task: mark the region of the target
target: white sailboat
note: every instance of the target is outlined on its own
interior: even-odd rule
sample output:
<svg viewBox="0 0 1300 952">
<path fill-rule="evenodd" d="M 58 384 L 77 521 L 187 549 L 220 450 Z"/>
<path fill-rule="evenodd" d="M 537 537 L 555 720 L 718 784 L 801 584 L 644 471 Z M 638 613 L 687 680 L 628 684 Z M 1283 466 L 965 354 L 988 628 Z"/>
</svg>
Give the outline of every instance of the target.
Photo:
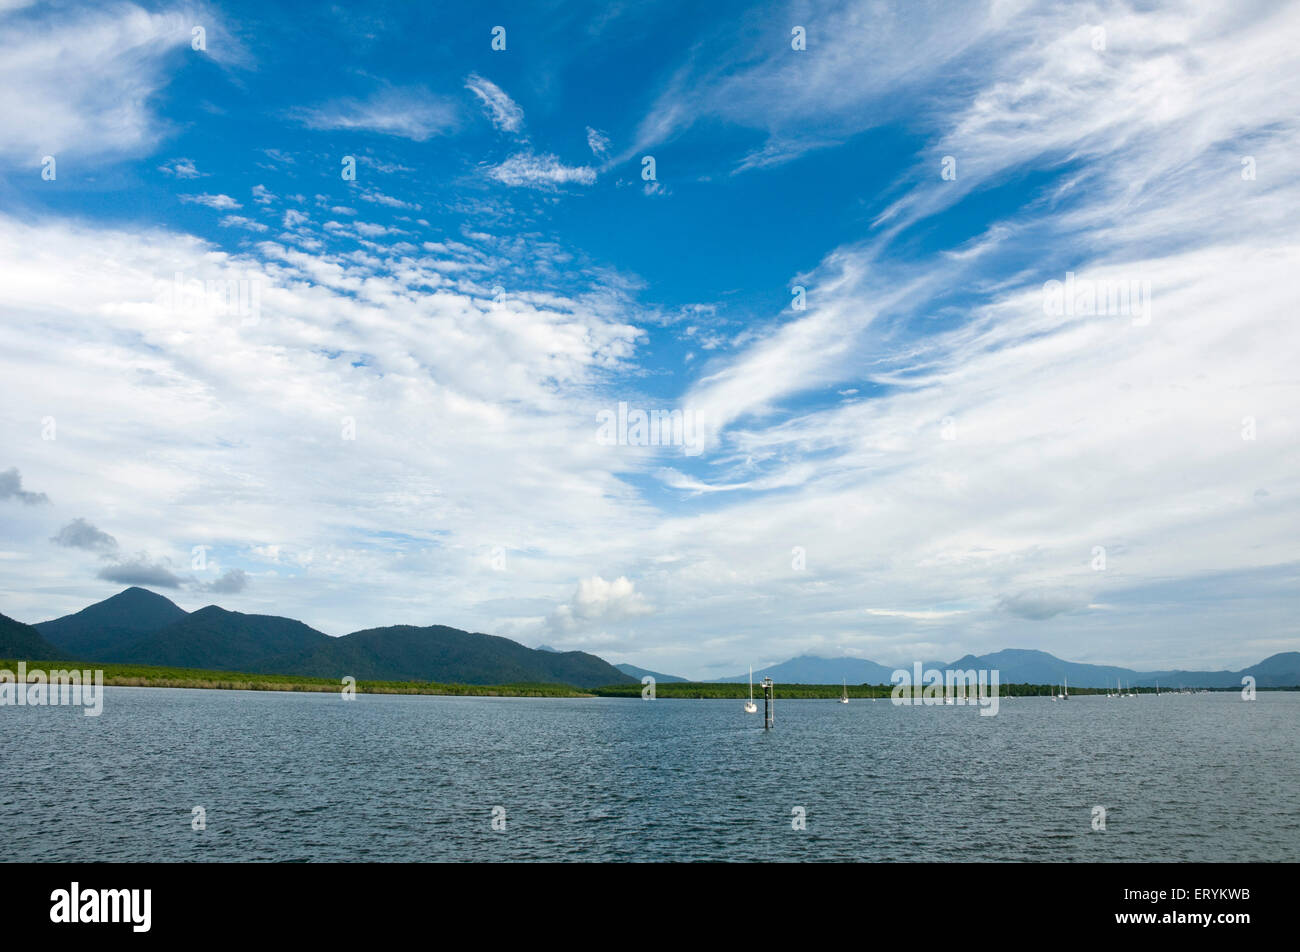
<svg viewBox="0 0 1300 952">
<path fill-rule="evenodd" d="M 749 698 L 744 707 L 745 713 L 750 714 L 757 713 L 757 707 L 753 699 L 752 665 L 749 670 Z"/>
<path fill-rule="evenodd" d="M 1061 700 L 1069 700 L 1068 689 L 1068 679 L 1063 674 L 1063 690 L 1058 699 Z"/>
<path fill-rule="evenodd" d="M 842 691 L 842 695 L 840 699 L 840 703 L 845 704 L 849 703 L 849 699 L 847 694 L 846 679 L 844 679 L 842 683 L 843 685 Z"/>
</svg>

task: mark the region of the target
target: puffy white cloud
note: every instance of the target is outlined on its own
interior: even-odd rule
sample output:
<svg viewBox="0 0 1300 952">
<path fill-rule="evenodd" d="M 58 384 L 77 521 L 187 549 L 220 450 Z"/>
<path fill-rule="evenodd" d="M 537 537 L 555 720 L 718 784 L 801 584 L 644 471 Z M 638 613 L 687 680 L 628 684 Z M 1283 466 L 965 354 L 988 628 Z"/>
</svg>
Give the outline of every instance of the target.
<svg viewBox="0 0 1300 952">
<path fill-rule="evenodd" d="M 56 535 L 51 537 L 51 541 L 60 546 L 100 552 L 111 552 L 117 550 L 117 541 L 113 536 L 97 528 L 82 517 L 78 517 L 60 529 Z"/>
<path fill-rule="evenodd" d="M 180 202 L 201 205 L 218 210 L 242 209 L 242 204 L 229 195 L 205 193 L 201 194 L 179 195 Z"/>
<path fill-rule="evenodd" d="M 652 614 L 654 610 L 642 593 L 638 592 L 634 582 L 623 576 L 609 581 L 598 575 L 580 580 L 577 590 L 569 601 L 557 608 L 549 620 L 554 629 L 565 632 L 620 622 Z"/>
<path fill-rule="evenodd" d="M 179 179 L 192 179 L 201 177 L 202 173 L 199 172 L 193 160 L 185 158 L 179 158 L 170 161 L 158 167 L 166 175 Z"/>
<path fill-rule="evenodd" d="M 147 555 L 142 554 L 131 560 L 114 563 L 103 567 L 96 575 L 99 579 L 121 585 L 174 589 L 180 588 L 184 581 L 165 565 L 151 561 Z"/>
</svg>

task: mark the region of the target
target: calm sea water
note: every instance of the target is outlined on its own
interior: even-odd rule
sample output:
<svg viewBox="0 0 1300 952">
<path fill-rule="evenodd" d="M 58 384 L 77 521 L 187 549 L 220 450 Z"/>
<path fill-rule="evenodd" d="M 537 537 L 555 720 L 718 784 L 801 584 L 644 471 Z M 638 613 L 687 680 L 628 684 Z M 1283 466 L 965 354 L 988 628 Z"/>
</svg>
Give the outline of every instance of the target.
<svg viewBox="0 0 1300 952">
<path fill-rule="evenodd" d="M 248 861 L 253 860 L 734 860 L 995 861 L 1300 860 L 1300 693 L 1262 693 L 1250 704 L 1234 694 L 1006 701 L 995 718 L 965 707 L 896 707 L 887 701 L 778 701 L 773 732 L 733 701 L 568 700 L 365 696 L 344 703 L 338 695 L 108 688 L 103 715 L 92 719 L 74 708 L 0 708 L 0 819 L 6 860 Z M 206 809 L 206 831 L 190 829 L 195 805 Z M 1105 832 L 1091 829 L 1096 804 L 1107 809 Z M 506 830 L 492 831 L 492 809 L 505 807 Z M 806 810 L 806 830 L 792 830 L 795 806 Z"/>
</svg>

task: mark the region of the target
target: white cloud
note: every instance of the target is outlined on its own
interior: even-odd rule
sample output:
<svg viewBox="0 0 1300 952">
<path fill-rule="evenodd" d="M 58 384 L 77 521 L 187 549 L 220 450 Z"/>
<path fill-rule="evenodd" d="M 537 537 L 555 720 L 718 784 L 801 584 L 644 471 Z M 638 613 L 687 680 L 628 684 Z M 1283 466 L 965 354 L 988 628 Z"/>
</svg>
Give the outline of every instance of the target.
<svg viewBox="0 0 1300 952">
<path fill-rule="evenodd" d="M 268 230 L 268 226 L 244 216 L 234 215 L 226 215 L 221 219 L 219 223 L 221 227 L 236 227 L 257 232 L 264 232 Z"/>
<path fill-rule="evenodd" d="M 900 108 L 913 97 L 900 95 L 904 89 L 917 93 L 937 77 L 951 85 L 955 65 L 981 44 L 1003 38 L 1006 27 L 1027 3 L 1017 2 L 954 5 L 937 0 L 922 0 L 904 5 L 881 4 L 875 0 L 852 0 L 821 5 L 807 23 L 807 50 L 792 50 L 789 32 L 774 31 L 772 9 L 764 6 L 730 21 L 692 48 L 692 56 L 672 73 L 622 158 L 626 159 L 681 134 L 701 120 L 714 119 L 765 132 L 768 141 L 739 160 L 737 171 L 787 162 L 812 149 L 835 144 L 857 133 L 900 117 Z"/>
<path fill-rule="evenodd" d="M 609 581 L 598 575 L 580 580 L 577 590 L 569 601 L 557 608 L 550 617 L 550 627 L 561 632 L 570 632 L 594 626 L 610 625 L 653 614 L 654 610 L 632 581 L 622 576 Z"/>
<path fill-rule="evenodd" d="M 0 406 L 0 428 L 17 433 L 48 414 L 58 419 L 60 454 L 49 454 L 40 439 L 7 442 L 13 463 L 54 500 L 77 506 L 89 517 L 112 510 L 114 530 L 126 551 L 153 553 L 122 572 L 186 564 L 197 541 L 242 552 L 255 561 L 255 549 L 315 553 L 309 568 L 285 569 L 236 594 L 244 607 L 297 616 L 337 634 L 383 621 L 446 622 L 495 632 L 510 620 L 479 611 L 478 602 L 494 597 L 559 599 L 572 586 L 573 572 L 614 520 L 643 509 L 620 482 L 595 464 L 601 454 L 586 403 L 593 386 L 634 356 L 638 330 L 626 322 L 627 304 L 599 286 L 591 296 L 563 298 L 519 291 L 503 306 L 459 288 L 442 273 L 455 251 L 316 255 L 269 240 L 240 255 L 225 254 L 192 237 L 168 231 L 129 233 L 56 221 L 33 224 L 0 215 L 0 376 L 20 396 Z M 18 585 L 15 564 L 0 570 L 0 586 L 16 594 L 5 612 L 23 618 L 61 610 L 97 591 L 48 539 L 76 513 L 45 506 L 14 506 L 13 534 L 28 538 L 29 569 L 57 582 L 41 591 Z M 187 280 L 257 288 L 260 318 L 249 322 L 231 298 L 172 307 L 166 296 L 178 272 Z M 468 553 L 487 545 L 528 548 L 536 539 L 549 556 L 512 556 L 509 574 L 477 570 Z M 363 606 L 333 599 L 363 577 L 377 597 Z M 440 580 L 410 599 L 410 573 Z M 161 525 L 147 510 L 165 503 L 174 518 Z M 356 420 L 356 441 L 341 438 L 344 417 Z M 294 487 L 277 501 L 265 494 L 271 486 Z M 134 423 L 149 419 L 147 449 Z M 565 487 L 564 494 L 538 494 L 536 486 Z M 375 545 L 400 522 L 399 536 Z M 233 468 L 229 446 L 244 447 Z"/>
<path fill-rule="evenodd" d="M 586 129 L 587 143 L 594 156 L 603 158 L 608 153 L 610 145 L 610 140 L 605 134 L 589 126 Z"/>
<path fill-rule="evenodd" d="M 444 97 L 434 95 L 422 87 L 386 87 L 364 100 L 345 98 L 328 102 L 318 106 L 291 110 L 291 117 L 312 129 L 368 132 L 394 136 L 420 142 L 452 132 L 458 124 L 458 115 L 455 103 Z"/>
<path fill-rule="evenodd" d="M 518 132 L 522 126 L 524 115 L 523 110 L 498 86 L 478 74 L 472 74 L 466 79 L 465 88 L 473 92 L 483 105 L 494 126 L 500 130 L 508 132 Z"/>
<path fill-rule="evenodd" d="M 744 41 L 690 66 L 642 124 L 640 141 L 663 141 L 708 116 L 765 133 L 738 166 L 772 166 L 917 105 L 909 129 L 923 138 L 914 178 L 890 184 L 901 197 L 859 243 L 836 249 L 805 274 L 772 277 L 809 287 L 808 311 L 773 314 L 715 348 L 697 331 L 701 366 L 675 400 L 717 425 L 709 452 L 696 461 L 595 444 L 593 410 L 647 387 L 635 307 L 558 250 L 536 255 L 590 288 L 558 295 L 539 274 L 512 275 L 504 301 L 491 299 L 499 271 L 528 256 L 488 224 L 442 241 L 383 246 L 346 223 L 331 222 L 327 254 L 305 214 L 283 218 L 294 234 L 231 256 L 175 231 L 126 232 L 0 216 L 0 370 L 14 398 L 0 406 L 11 462 L 54 502 L 6 509 L 19 559 L 0 560 L 17 617 L 84 604 L 78 571 L 49 540 L 78 513 L 109 513 L 127 551 L 161 553 L 142 567 L 185 563 L 192 540 L 208 538 L 272 569 L 234 598 L 335 631 L 393 621 L 442 622 L 518 636 L 556 630 L 664 671 L 733 674 L 751 658 L 843 652 L 891 662 L 1024 645 L 1084 660 L 1226 668 L 1296 645 L 1291 629 L 1298 506 L 1294 296 L 1300 185 L 1284 173 L 1297 144 L 1296 7 L 1261 8 L 1251 17 L 1182 5 L 1133 13 L 1119 3 L 1095 8 L 1111 28 L 1105 57 L 1090 48 L 1082 14 L 1048 3 L 915 10 L 842 6 L 810 31 L 807 54 L 780 49 L 746 58 Z M 941 254 L 898 258 L 893 238 L 1019 171 L 1061 169 L 1070 176 Z M 1044 312 L 1042 286 L 1071 270 L 1088 279 L 1140 277 L 1153 287 L 1152 320 Z M 259 282 L 263 315 L 253 325 L 211 306 L 178 317 L 156 302 L 154 284 L 175 274 Z M 595 182 L 595 171 L 525 152 L 486 172 L 503 184 L 547 190 Z M 31 438 L 32 419 L 59 419 L 58 453 Z M 937 157 L 958 156 L 958 181 L 939 180 Z M 1240 178 L 1244 150 L 1259 158 L 1259 181 Z M 985 270 L 995 255 L 1018 263 L 1012 270 Z M 163 504 L 174 520 L 160 527 L 150 515 Z M 356 441 L 339 436 L 343 419 L 355 421 Z"/>
<path fill-rule="evenodd" d="M 384 193 L 375 188 L 365 188 L 360 193 L 360 197 L 365 201 L 372 203 L 405 210 L 420 210 L 420 204 L 406 201 Z"/>
<path fill-rule="evenodd" d="M 61 9 L 39 23 L 15 13 L 15 6 L 0 11 L 0 161 L 36 165 L 45 154 L 82 163 L 97 159 L 138 156 L 154 146 L 165 130 L 148 105 L 165 86 L 183 51 L 190 52 L 190 29 L 199 15 L 196 10 L 172 9 L 153 14 L 131 3 L 108 8 Z M 240 61 L 244 55 L 235 39 L 223 35 L 207 55 L 218 62 Z M 215 18 L 204 18 L 211 26 L 209 41 L 215 40 Z"/>
<path fill-rule="evenodd" d="M 185 158 L 174 159 L 158 167 L 164 174 L 180 179 L 191 179 L 201 177 L 202 173 L 199 172 L 193 160 Z"/>
<path fill-rule="evenodd" d="M 189 194 L 177 196 L 181 202 L 191 204 L 198 204 L 218 210 L 241 209 L 242 204 L 230 196 L 223 194 L 205 194 Z"/>
<path fill-rule="evenodd" d="M 495 180 L 511 187 L 526 187 L 544 190 L 553 190 L 560 186 L 569 184 L 590 185 L 596 181 L 596 173 L 592 168 L 585 166 L 566 166 L 553 154 L 518 153 L 499 165 L 488 169 L 488 175 Z"/>
</svg>

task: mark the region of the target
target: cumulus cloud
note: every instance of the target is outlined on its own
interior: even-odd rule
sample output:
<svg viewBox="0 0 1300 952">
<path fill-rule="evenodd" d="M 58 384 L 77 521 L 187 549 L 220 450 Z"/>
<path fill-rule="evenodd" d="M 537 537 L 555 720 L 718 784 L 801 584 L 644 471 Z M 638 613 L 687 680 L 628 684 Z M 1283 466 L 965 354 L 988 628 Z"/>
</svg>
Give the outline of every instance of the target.
<svg viewBox="0 0 1300 952">
<path fill-rule="evenodd" d="M 235 215 L 227 215 L 222 217 L 219 223 L 220 227 L 236 227 L 255 232 L 264 232 L 268 230 L 268 226 L 245 216 Z"/>
<path fill-rule="evenodd" d="M 218 210 L 228 210 L 241 208 L 242 204 L 230 196 L 223 194 L 205 194 L 191 194 L 178 196 L 181 202 L 191 204 L 198 204 Z"/>
<path fill-rule="evenodd" d="M 113 536 L 101 530 L 83 518 L 77 517 L 59 530 L 50 540 L 60 546 L 104 553 L 115 551 L 118 544 Z"/>
<path fill-rule="evenodd" d="M 1078 610 L 1089 605 L 1089 599 L 1076 592 L 1052 590 L 1032 590 L 1010 595 L 1003 595 L 998 602 L 1000 610 L 1019 617 L 1037 621 L 1045 620 L 1060 614 Z"/>
<path fill-rule="evenodd" d="M 191 179 L 200 177 L 201 175 L 192 159 L 184 158 L 176 158 L 158 167 L 166 175 L 180 179 Z"/>
<path fill-rule="evenodd" d="M 638 592 L 634 583 L 623 575 L 611 581 L 599 576 L 593 576 L 579 581 L 577 590 L 570 600 L 556 609 L 550 620 L 552 628 L 562 631 L 570 631 L 596 625 L 613 624 L 652 614 L 654 610 L 642 593 Z"/>
<path fill-rule="evenodd" d="M 465 88 L 471 91 L 480 100 L 493 124 L 500 130 L 515 133 L 521 128 L 524 117 L 523 110 L 496 84 L 477 74 L 472 74 L 466 79 Z"/>
<path fill-rule="evenodd" d="M 141 554 L 131 560 L 118 562 L 104 567 L 97 574 L 98 578 L 118 584 L 146 586 L 177 589 L 182 586 L 183 580 L 172 572 L 164 565 L 150 560 L 147 555 Z"/>
<path fill-rule="evenodd" d="M 42 492 L 38 493 L 22 490 L 22 479 L 19 471 L 16 467 L 0 473 L 0 499 L 14 499 L 26 505 L 33 505 L 49 502 L 48 496 Z"/>
<path fill-rule="evenodd" d="M 233 568 L 226 571 L 213 582 L 200 584 L 200 588 L 211 593 L 224 594 L 235 594 L 243 591 L 249 583 L 249 577 L 243 569 Z"/>
</svg>

